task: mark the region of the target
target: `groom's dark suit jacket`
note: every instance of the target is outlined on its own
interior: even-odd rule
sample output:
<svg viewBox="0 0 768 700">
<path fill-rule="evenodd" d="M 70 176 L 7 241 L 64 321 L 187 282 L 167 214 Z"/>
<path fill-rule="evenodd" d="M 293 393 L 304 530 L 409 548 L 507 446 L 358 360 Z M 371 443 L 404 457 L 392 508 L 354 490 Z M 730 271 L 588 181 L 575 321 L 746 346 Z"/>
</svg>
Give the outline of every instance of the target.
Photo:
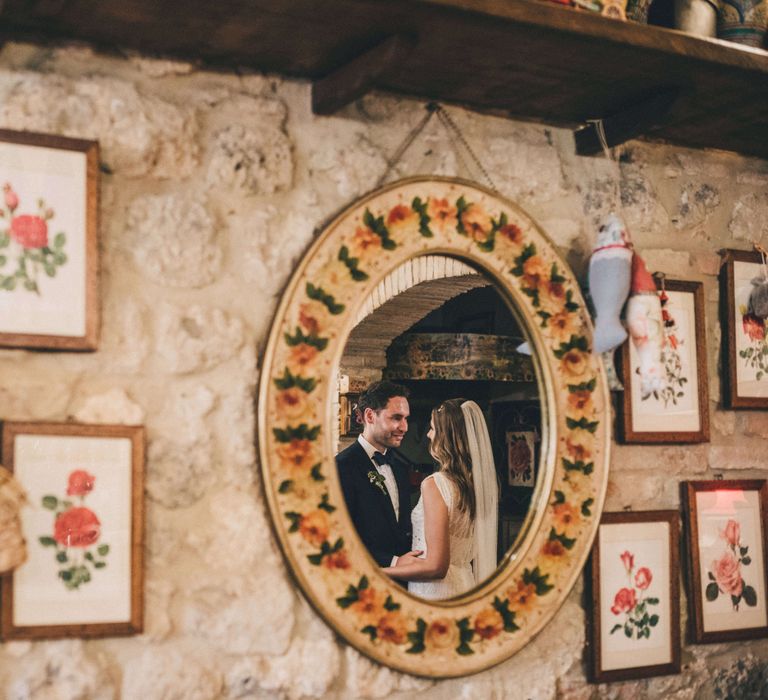
<svg viewBox="0 0 768 700">
<path fill-rule="evenodd" d="M 371 483 L 368 473 L 376 469 L 361 444 L 357 441 L 336 455 L 336 459 L 340 481 L 350 515 L 363 542 L 379 565 L 383 567 L 391 565 L 392 558 L 411 550 L 410 491 L 408 480 L 408 465 L 402 456 L 389 449 L 386 454 L 397 483 L 399 500 L 399 520 L 396 519 L 391 500 L 375 483 Z"/>
</svg>

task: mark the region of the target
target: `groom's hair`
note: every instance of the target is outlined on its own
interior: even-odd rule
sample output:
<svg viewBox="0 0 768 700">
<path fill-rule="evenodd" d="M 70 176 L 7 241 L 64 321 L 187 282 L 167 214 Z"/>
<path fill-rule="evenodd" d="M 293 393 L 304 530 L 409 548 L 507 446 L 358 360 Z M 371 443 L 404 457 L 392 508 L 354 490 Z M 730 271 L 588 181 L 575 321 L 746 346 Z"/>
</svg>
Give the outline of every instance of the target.
<svg viewBox="0 0 768 700">
<path fill-rule="evenodd" d="M 403 397 L 407 399 L 410 393 L 407 387 L 385 380 L 376 382 L 368 386 L 364 392 L 360 395 L 357 405 L 357 409 L 362 417 L 367 407 L 371 408 L 375 413 L 385 408 L 390 399 L 394 397 Z"/>
</svg>

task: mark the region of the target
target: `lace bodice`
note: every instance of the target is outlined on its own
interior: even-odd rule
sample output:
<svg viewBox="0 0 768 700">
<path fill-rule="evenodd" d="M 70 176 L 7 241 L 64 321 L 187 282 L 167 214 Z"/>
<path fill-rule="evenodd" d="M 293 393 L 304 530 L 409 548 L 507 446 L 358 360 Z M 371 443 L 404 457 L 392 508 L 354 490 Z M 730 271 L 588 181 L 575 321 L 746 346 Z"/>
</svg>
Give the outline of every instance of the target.
<svg viewBox="0 0 768 700">
<path fill-rule="evenodd" d="M 434 581 L 414 582 L 409 583 L 409 591 L 424 598 L 435 599 L 443 599 L 459 595 L 474 585 L 471 564 L 473 556 L 473 524 L 468 514 L 458 510 L 454 504 L 456 497 L 456 487 L 450 479 L 439 471 L 427 478 L 433 479 L 447 507 L 449 516 L 449 537 L 450 559 L 449 569 L 444 579 Z M 423 550 L 426 557 L 427 549 L 425 534 L 423 497 L 420 498 L 411 515 L 413 536 L 412 549 Z"/>
</svg>

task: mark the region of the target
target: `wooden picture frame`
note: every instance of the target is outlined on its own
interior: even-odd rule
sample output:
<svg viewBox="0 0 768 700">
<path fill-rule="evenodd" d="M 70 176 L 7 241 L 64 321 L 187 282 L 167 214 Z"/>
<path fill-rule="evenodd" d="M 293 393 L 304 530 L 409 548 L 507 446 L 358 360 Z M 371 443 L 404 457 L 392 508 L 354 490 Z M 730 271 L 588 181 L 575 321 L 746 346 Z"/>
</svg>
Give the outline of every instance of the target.
<svg viewBox="0 0 768 700">
<path fill-rule="evenodd" d="M 18 132 L 0 129 L 0 184 L 2 188 L 0 231 L 0 347 L 81 351 L 94 351 L 97 347 L 99 328 L 98 255 L 98 190 L 99 148 L 97 142 L 29 132 Z"/>
<path fill-rule="evenodd" d="M 639 378 L 636 371 L 639 360 L 631 339 L 624 343 L 621 349 L 622 382 L 625 388 L 619 406 L 619 437 L 623 443 L 696 443 L 709 441 L 709 408 L 703 283 L 665 279 L 660 293 L 666 343 L 662 360 L 667 373 L 668 386 L 662 394 L 641 395 Z"/>
<path fill-rule="evenodd" d="M 764 480 L 681 481 L 681 498 L 684 513 L 689 610 L 689 638 L 696 643 L 727 642 L 768 636 L 768 571 L 766 567 L 766 516 L 768 500 L 768 482 Z"/>
<path fill-rule="evenodd" d="M 0 579 L 0 637 L 5 640 L 93 637 L 139 634 L 143 628 L 143 484 L 145 445 L 144 429 L 138 426 L 8 422 L 2 425 L 2 459 L 5 467 L 14 474 L 27 493 L 30 505 L 22 510 L 22 524 L 29 550 L 28 561 Z"/>
<path fill-rule="evenodd" d="M 593 614 L 588 616 L 589 678 L 591 682 L 609 682 L 679 673 L 681 661 L 679 591 L 679 512 L 671 510 L 604 513 L 592 551 L 587 579 Z"/>
<path fill-rule="evenodd" d="M 748 313 L 749 296 L 752 288 L 751 279 L 763 273 L 762 257 L 759 253 L 735 250 L 723 250 L 720 277 L 720 302 L 721 322 L 724 332 L 722 346 L 723 388 L 723 403 L 725 408 L 738 409 L 768 409 L 768 353 L 762 353 L 768 346 L 766 335 L 766 322 Z"/>
</svg>

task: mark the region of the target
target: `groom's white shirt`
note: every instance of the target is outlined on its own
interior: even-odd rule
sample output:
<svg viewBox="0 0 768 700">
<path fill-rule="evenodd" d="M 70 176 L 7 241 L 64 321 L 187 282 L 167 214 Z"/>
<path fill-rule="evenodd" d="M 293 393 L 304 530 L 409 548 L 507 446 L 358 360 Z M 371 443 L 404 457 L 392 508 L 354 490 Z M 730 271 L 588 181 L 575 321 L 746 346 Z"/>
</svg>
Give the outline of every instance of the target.
<svg viewBox="0 0 768 700">
<path fill-rule="evenodd" d="M 392 468 L 389 464 L 377 465 L 373 459 L 373 454 L 377 451 L 362 435 L 358 435 L 358 441 L 365 451 L 374 467 L 384 478 L 390 500 L 391 500 L 396 519 L 399 520 L 399 496 L 397 484 Z"/>
</svg>

